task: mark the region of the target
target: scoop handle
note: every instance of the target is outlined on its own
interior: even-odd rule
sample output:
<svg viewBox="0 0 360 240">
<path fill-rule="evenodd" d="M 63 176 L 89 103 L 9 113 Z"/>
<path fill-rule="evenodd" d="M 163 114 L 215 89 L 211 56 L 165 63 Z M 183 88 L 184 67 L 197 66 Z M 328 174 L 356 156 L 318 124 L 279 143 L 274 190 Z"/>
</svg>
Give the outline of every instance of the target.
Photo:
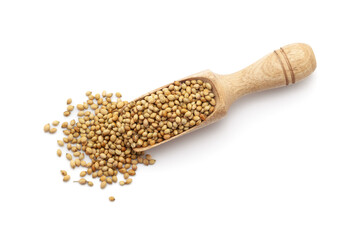
<svg viewBox="0 0 360 240">
<path fill-rule="evenodd" d="M 240 97 L 246 94 L 259 91 L 293 84 L 303 79 L 312 73 L 316 67 L 316 60 L 312 49 L 309 45 L 302 43 L 297 43 L 293 44 L 287 45 L 267 55 L 251 65 L 240 71 L 232 74 L 224 75 L 220 76 L 226 86 L 229 103 L 231 103 Z"/>
</svg>

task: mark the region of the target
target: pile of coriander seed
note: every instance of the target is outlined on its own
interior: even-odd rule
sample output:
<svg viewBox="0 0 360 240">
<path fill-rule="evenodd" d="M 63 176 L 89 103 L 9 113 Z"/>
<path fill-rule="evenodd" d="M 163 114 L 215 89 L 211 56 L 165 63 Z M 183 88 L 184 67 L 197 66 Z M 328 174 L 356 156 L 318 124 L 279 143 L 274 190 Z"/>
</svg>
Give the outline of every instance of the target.
<svg viewBox="0 0 360 240">
<path fill-rule="evenodd" d="M 115 94 L 117 100 L 113 101 L 113 94 L 105 91 L 100 94 L 93 95 L 90 91 L 86 92 L 87 101 L 74 106 L 71 99 L 67 99 L 67 108 L 63 115 L 70 118 L 74 109 L 78 110 L 76 119 L 64 122 L 54 121 L 51 128 L 49 123 L 44 126 L 44 131 L 53 134 L 57 132 L 57 125 L 61 127 L 64 137 L 57 141 L 59 147 L 65 147 L 68 151 L 65 156 L 72 168 L 81 167 L 87 169 L 79 174 L 81 178 L 77 182 L 83 185 L 93 186 L 92 182 L 83 178 L 87 175 L 100 180 L 100 187 L 104 188 L 108 185 L 117 183 L 119 173 L 123 175 L 123 180 L 119 180 L 119 186 L 130 184 L 138 168 L 137 164 L 152 165 L 156 162 L 149 154 L 134 151 L 135 148 L 151 146 L 178 135 L 203 122 L 213 112 L 216 103 L 211 84 L 200 80 L 187 80 L 182 82 L 177 81 L 160 90 L 147 95 L 140 100 L 129 102 L 120 100 L 122 96 L 119 92 Z M 63 181 L 69 181 L 70 177 L 63 169 L 61 172 L 64 177 Z M 62 149 L 57 149 L 57 156 L 62 157 Z"/>
</svg>

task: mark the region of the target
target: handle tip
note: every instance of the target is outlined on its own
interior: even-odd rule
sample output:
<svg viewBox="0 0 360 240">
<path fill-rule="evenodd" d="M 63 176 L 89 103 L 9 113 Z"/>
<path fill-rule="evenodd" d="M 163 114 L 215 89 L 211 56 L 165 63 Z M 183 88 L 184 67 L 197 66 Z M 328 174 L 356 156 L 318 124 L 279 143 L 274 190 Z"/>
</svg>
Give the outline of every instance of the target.
<svg viewBox="0 0 360 240">
<path fill-rule="evenodd" d="M 314 53 L 312 49 L 308 44 L 300 43 L 293 44 L 287 45 L 275 51 L 281 63 L 283 68 L 286 81 L 286 85 L 299 81 L 310 75 L 316 68 L 316 59 Z"/>
</svg>

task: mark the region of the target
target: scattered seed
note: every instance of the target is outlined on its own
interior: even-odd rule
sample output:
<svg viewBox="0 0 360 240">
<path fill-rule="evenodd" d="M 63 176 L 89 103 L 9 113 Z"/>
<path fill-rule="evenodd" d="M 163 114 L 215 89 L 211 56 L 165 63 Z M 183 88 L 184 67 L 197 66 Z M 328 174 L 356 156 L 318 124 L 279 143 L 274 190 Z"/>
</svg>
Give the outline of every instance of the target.
<svg viewBox="0 0 360 240">
<path fill-rule="evenodd" d="M 89 181 L 87 182 L 88 186 L 92 187 L 93 186 L 93 182 Z"/>
<path fill-rule="evenodd" d="M 112 178 L 108 177 L 107 179 L 106 177 L 106 181 L 108 184 L 112 184 L 113 180 L 112 182 Z"/>
<path fill-rule="evenodd" d="M 70 175 L 66 175 L 65 177 L 64 175 L 63 181 L 66 182 L 70 180 Z"/>
<path fill-rule="evenodd" d="M 73 182 L 78 182 L 79 184 L 84 185 L 87 183 L 87 180 L 83 178 L 79 179 L 81 180 L 75 181 Z"/>
<path fill-rule="evenodd" d="M 62 147 L 64 146 L 64 142 L 61 140 L 57 140 L 58 145 Z"/>
<path fill-rule="evenodd" d="M 81 161 L 78 159 L 73 160 L 75 161 L 75 164 L 78 168 L 81 164 Z"/>
<path fill-rule="evenodd" d="M 62 151 L 59 149 L 57 150 L 57 154 L 60 158 L 62 154 Z"/>
<path fill-rule="evenodd" d="M 48 122 L 44 127 L 44 132 L 49 132 L 50 128 L 50 124 Z"/>
<path fill-rule="evenodd" d="M 57 129 L 55 128 L 51 128 L 49 131 L 51 134 L 56 133 Z"/>
<path fill-rule="evenodd" d="M 77 104 L 77 109 L 81 111 L 85 109 L 84 108 L 83 104 Z"/>
<path fill-rule="evenodd" d="M 64 170 L 62 170 L 60 171 L 63 176 L 66 176 L 67 174 L 68 173 Z"/>
<path fill-rule="evenodd" d="M 67 105 L 71 104 L 72 103 L 72 99 L 70 98 L 68 99 L 67 100 Z"/>
<path fill-rule="evenodd" d="M 72 160 L 72 155 L 68 153 L 66 153 L 66 157 L 68 160 Z"/>
<path fill-rule="evenodd" d="M 58 126 L 58 125 L 60 122 L 56 120 L 52 122 L 53 127 L 54 126 Z"/>
<path fill-rule="evenodd" d="M 112 196 L 110 196 L 109 199 L 111 202 L 115 201 L 115 198 Z"/>
<path fill-rule="evenodd" d="M 115 175 L 113 176 L 112 177 L 112 182 L 115 183 L 116 183 L 118 179 L 117 178 Z"/>
<path fill-rule="evenodd" d="M 71 112 L 72 110 L 73 112 L 74 106 L 72 105 L 68 105 L 67 107 L 67 111 Z"/>
<path fill-rule="evenodd" d="M 94 94 L 90 91 L 86 92 L 87 102 L 71 105 L 73 101 L 69 102 L 64 115 L 69 116 L 75 107 L 80 111 L 76 114 L 79 118 L 60 124 L 65 136 L 62 140 L 58 140 L 58 146 L 66 146 L 71 153 L 65 154 L 72 168 L 83 166 L 88 169 L 80 173 L 80 178 L 90 174 L 93 178 L 99 178 L 101 182 L 100 187 L 104 188 L 108 185 L 118 181 L 117 174 L 123 174 L 125 181 L 119 181 L 120 186 L 132 183 L 131 176 L 135 175 L 139 164 L 152 165 L 156 162 L 149 153 L 144 156 L 142 152 L 135 152 L 134 148 L 151 146 L 178 135 L 202 123 L 213 113 L 216 102 L 211 84 L 200 80 L 188 80 L 180 82 L 176 81 L 168 86 L 150 94 L 139 100 L 130 102 L 122 101 L 120 92 L 115 94 L 117 98 L 114 102 L 111 98 L 114 94 L 104 91 L 100 94 Z M 90 163 L 84 160 L 85 154 L 89 157 Z M 86 182 L 90 187 L 94 184 L 81 179 Z M 50 127 L 47 131 L 51 131 Z"/>
</svg>

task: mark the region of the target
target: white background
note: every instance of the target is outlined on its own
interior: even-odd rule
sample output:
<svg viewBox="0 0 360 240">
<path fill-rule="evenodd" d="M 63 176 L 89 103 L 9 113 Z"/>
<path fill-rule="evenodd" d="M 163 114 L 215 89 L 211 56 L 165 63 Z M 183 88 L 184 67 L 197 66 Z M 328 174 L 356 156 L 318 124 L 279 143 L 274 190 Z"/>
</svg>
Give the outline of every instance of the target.
<svg viewBox="0 0 360 240">
<path fill-rule="evenodd" d="M 0 1 L 0 80 L 1 116 L 0 233 L 3 239 L 267 239 L 360 239 L 360 163 L 359 142 L 360 130 L 359 27 L 360 19 L 358 1 L 181 1 L 47 1 L 5 1 Z M 52 136 L 43 132 L 44 123 L 62 119 L 67 97 L 72 97 L 75 103 L 85 100 L 85 91 L 121 91 L 124 100 L 129 100 L 169 82 L 206 69 L 223 74 L 240 70 L 275 49 L 293 42 L 303 42 L 312 45 L 319 65 L 312 76 L 298 84 L 247 96 L 237 101 L 230 109 L 226 118 L 215 124 L 150 151 L 157 162 L 155 166 L 140 166 L 132 185 L 121 187 L 117 184 L 100 191 L 98 180 L 92 188 L 69 182 L 63 184 L 60 169 L 67 169 L 73 180 L 78 178 L 79 169 L 73 172 L 64 156 L 60 159 L 56 156 L 57 140 L 61 135 Z M 116 202 L 108 202 L 109 195 L 115 196 Z"/>
</svg>

